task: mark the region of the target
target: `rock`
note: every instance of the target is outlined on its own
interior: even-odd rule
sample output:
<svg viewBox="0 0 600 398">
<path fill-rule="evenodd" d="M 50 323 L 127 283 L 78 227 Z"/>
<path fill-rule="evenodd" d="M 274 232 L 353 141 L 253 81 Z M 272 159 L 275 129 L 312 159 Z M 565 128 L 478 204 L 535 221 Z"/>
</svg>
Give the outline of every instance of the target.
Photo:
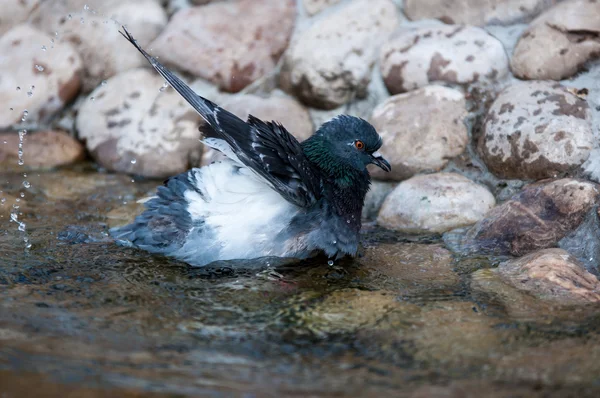
<svg viewBox="0 0 600 398">
<path fill-rule="evenodd" d="M 357 97 L 361 98 L 366 96 L 366 90 L 371 78 L 371 69 L 376 60 L 377 44 L 385 40 L 396 27 L 399 20 L 397 9 L 391 0 L 355 0 L 319 18 L 308 28 L 300 32 L 286 53 L 280 80 L 281 86 L 309 105 L 324 109 L 332 109 L 349 102 Z"/>
<path fill-rule="evenodd" d="M 495 270 L 505 282 L 516 288 L 525 291 L 539 299 L 552 301 L 562 304 L 578 304 L 595 303 L 600 301 L 600 281 L 593 275 L 586 271 L 580 263 L 565 250 L 555 248 L 537 251 L 520 258 L 504 262 Z"/>
<path fill-rule="evenodd" d="M 80 109 L 76 121 L 79 137 L 85 141 L 88 149 L 98 163 L 110 170 L 157 178 L 164 178 L 188 170 L 190 166 L 199 164 L 202 150 L 198 128 L 201 120 L 196 113 L 174 90 L 161 88 L 164 80 L 151 69 L 134 69 L 120 74 L 108 80 L 107 84 L 96 88 Z"/>
<path fill-rule="evenodd" d="M 478 0 L 404 0 L 404 12 L 410 20 L 415 20 L 433 18 L 439 19 L 448 24 L 484 25 L 491 24 L 508 24 L 528 19 L 536 15 L 543 9 L 557 2 L 559 0 L 488 0 L 484 1 Z"/>
<path fill-rule="evenodd" d="M 371 121 L 382 137 L 384 143 L 380 151 L 392 166 L 392 171 L 388 173 L 376 168 L 369 168 L 373 178 L 402 180 L 424 171 L 438 171 L 446 165 L 449 160 L 463 152 L 468 142 L 468 132 L 463 120 L 467 113 L 464 95 L 456 90 L 440 86 L 432 85 L 412 92 L 391 97 L 376 107 L 371 115 Z"/>
<path fill-rule="evenodd" d="M 85 149 L 82 144 L 64 132 L 60 131 L 42 131 L 34 133 L 29 133 L 24 136 L 23 143 L 23 154 L 22 158 L 25 168 L 36 169 L 51 168 L 70 164 L 83 159 L 85 156 Z M 5 168 L 17 166 L 19 155 L 19 134 L 15 133 L 0 133 L 0 165 Z"/>
<path fill-rule="evenodd" d="M 89 92 L 104 80 L 126 70 L 146 65 L 146 61 L 118 32 L 121 25 L 125 25 L 142 46 L 147 46 L 163 28 L 167 21 L 166 13 L 156 0 L 108 0 L 100 2 L 93 2 L 91 9 L 88 5 L 90 0 L 45 0 L 32 14 L 30 19 L 33 24 L 53 36 L 58 42 L 69 43 L 75 47 L 81 56 L 84 65 L 83 86 L 85 92 Z M 47 40 L 43 43 L 50 49 L 54 45 Z"/>
<path fill-rule="evenodd" d="M 428 175 L 419 175 L 400 183 L 387 197 L 382 206 L 377 219 L 379 225 L 391 229 L 409 233 L 440 233 L 456 228 L 473 224 L 480 220 L 496 204 L 493 196 L 487 189 L 456 173 L 437 173 Z"/>
<path fill-rule="evenodd" d="M 211 81 L 226 91 L 236 92 L 273 70 L 280 56 L 287 47 L 294 25 L 296 9 L 294 0 L 240 0 L 233 2 L 219 2 L 205 6 L 193 7 L 181 10 L 175 14 L 165 29 L 151 45 L 154 54 L 160 57 L 161 61 L 173 64 L 195 75 Z"/>
<path fill-rule="evenodd" d="M 385 199 L 391 191 L 395 188 L 396 184 L 394 183 L 377 181 L 373 181 L 369 190 L 366 195 L 363 207 L 362 214 L 362 218 L 370 220 L 375 219 Z"/>
<path fill-rule="evenodd" d="M 541 249 L 555 246 L 557 242 L 581 224 L 589 210 L 595 205 L 598 199 L 598 190 L 595 184 L 568 178 L 550 181 L 544 181 L 526 186 L 523 191 L 506 202 L 494 208 L 481 220 L 469 230 L 462 240 L 463 247 L 467 250 L 480 253 L 508 254 L 519 256 Z"/>
<path fill-rule="evenodd" d="M 406 92 L 436 82 L 466 85 L 477 83 L 493 83 L 506 77 L 509 72 L 507 56 L 501 42 L 480 28 L 457 25 L 443 25 L 439 24 L 401 31 L 383 46 L 380 53 L 380 66 L 384 81 L 390 93 L 394 94 Z"/>
<path fill-rule="evenodd" d="M 584 221 L 574 230 L 558 242 L 558 247 L 565 250 L 580 261 L 585 267 L 587 271 L 597 276 L 600 276 L 600 220 L 598 212 L 598 208 L 592 208 L 586 216 Z"/>
<path fill-rule="evenodd" d="M 559 84 L 545 81 L 516 82 L 499 95 L 490 108 L 484 122 L 483 131 L 479 143 L 479 149 L 486 164 L 493 173 L 503 178 L 530 179 L 538 179 L 565 175 L 582 164 L 588 157 L 593 146 L 594 138 L 591 126 L 591 112 L 585 100 L 578 97 Z"/>
<path fill-rule="evenodd" d="M 80 74 L 82 66 L 80 57 L 72 46 L 68 44 L 56 44 L 52 50 L 44 51 L 41 46 L 50 43 L 51 37 L 28 25 L 17 25 L 0 37 L 0 90 L 3 94 L 0 100 L 0 129 L 5 128 L 20 122 L 26 110 L 26 118 L 28 123 L 45 123 L 75 97 L 80 87 Z"/>
<path fill-rule="evenodd" d="M 280 122 L 291 133 L 299 140 L 303 141 L 312 135 L 314 131 L 310 116 L 306 108 L 293 98 L 286 96 L 273 95 L 267 98 L 265 98 L 255 95 L 248 94 L 244 95 L 233 96 L 223 101 L 220 105 L 244 120 L 246 120 L 249 114 L 266 121 L 274 120 Z"/>
<path fill-rule="evenodd" d="M 303 0 L 303 4 L 304 8 L 309 15 L 314 15 L 333 5 L 337 4 L 342 0 Z"/>
<path fill-rule="evenodd" d="M 40 0 L 4 0 L 2 6 L 2 13 L 0 16 L 0 36 L 14 26 L 23 22 L 27 19 L 32 10 L 39 6 Z"/>
<path fill-rule="evenodd" d="M 597 37 L 600 33 L 600 3 L 595 0 L 572 0 L 562 2 L 541 15 L 531 23 L 529 27 L 522 35 L 514 51 L 511 63 L 511 67 L 514 74 L 521 79 L 545 79 L 560 80 L 571 76 L 578 72 L 587 61 L 600 55 L 600 42 Z"/>
</svg>

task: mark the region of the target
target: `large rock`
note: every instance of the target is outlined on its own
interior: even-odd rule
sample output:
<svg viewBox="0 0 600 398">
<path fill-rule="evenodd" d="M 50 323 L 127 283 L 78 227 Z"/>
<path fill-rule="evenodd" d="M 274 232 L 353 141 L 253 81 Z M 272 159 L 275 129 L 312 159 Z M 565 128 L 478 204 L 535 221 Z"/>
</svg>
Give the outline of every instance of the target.
<svg viewBox="0 0 600 398">
<path fill-rule="evenodd" d="M 399 21 L 397 8 L 391 0 L 355 0 L 318 19 L 295 39 L 286 55 L 281 77 L 281 84 L 303 101 L 318 108 L 331 109 L 344 104 L 356 98 L 364 97 L 371 77 L 371 69 L 376 60 L 378 46 L 396 27 Z"/>
<path fill-rule="evenodd" d="M 17 24 L 19 24 L 27 19 L 32 10 L 39 6 L 40 0 L 4 0 L 2 4 L 2 12 L 0 15 L 0 35 L 1 35 Z"/>
<path fill-rule="evenodd" d="M 600 41 L 598 37 L 600 33 L 600 2 L 593 0 L 573 0 L 560 3 L 534 20 L 522 35 L 514 51 L 511 63 L 513 73 L 518 77 L 524 79 L 546 79 L 559 80 L 572 76 L 589 60 L 600 55 Z"/>
<path fill-rule="evenodd" d="M 26 134 L 21 141 L 18 133 L 0 133 L 0 166 L 7 168 L 17 166 L 19 161 L 19 144 L 22 143 L 23 150 L 21 159 L 25 168 L 32 168 L 36 169 L 45 168 L 50 168 L 70 164 L 76 161 L 83 159 L 85 155 L 85 149 L 82 144 L 64 132 L 60 131 L 42 131 Z"/>
<path fill-rule="evenodd" d="M 375 219 L 386 197 L 392 192 L 396 185 L 396 183 L 391 182 L 373 181 L 365 197 L 362 213 L 362 218 L 369 220 Z"/>
<path fill-rule="evenodd" d="M 583 163 L 588 157 L 593 146 L 594 138 L 591 126 L 591 112 L 586 101 L 573 94 L 560 84 L 546 81 L 517 82 L 500 94 L 489 109 L 484 125 L 484 134 L 480 137 L 479 148 L 484 160 L 492 172 L 503 178 L 538 179 L 565 175 Z"/>
<path fill-rule="evenodd" d="M 586 271 L 580 263 L 566 251 L 561 249 L 545 249 L 530 254 L 520 258 L 511 260 L 503 263 L 495 270 L 505 282 L 540 299 L 557 302 L 563 304 L 583 304 L 600 302 L 600 282 L 597 277 Z"/>
<path fill-rule="evenodd" d="M 462 240 L 462 246 L 464 250 L 481 253 L 508 254 L 519 256 L 541 249 L 556 246 L 557 242 L 581 224 L 589 210 L 598 202 L 598 190 L 596 184 L 572 179 L 561 179 L 548 182 L 544 181 L 527 186 L 523 191 L 492 210 L 480 221 L 469 230 Z"/>
<path fill-rule="evenodd" d="M 468 133 L 463 120 L 466 115 L 466 105 L 464 96 L 460 91 L 440 86 L 432 85 L 412 92 L 391 97 L 375 108 L 371 118 L 372 123 L 382 137 L 384 143 L 380 151 L 392 166 L 392 171 L 387 173 L 377 168 L 370 168 L 371 176 L 382 179 L 402 180 L 424 171 L 438 171 L 446 165 L 449 160 L 463 152 L 468 142 Z"/>
<path fill-rule="evenodd" d="M 410 20 L 414 20 L 430 18 L 436 18 L 450 24 L 485 25 L 490 24 L 506 24 L 528 19 L 537 14 L 544 8 L 559 1 L 557 0 L 446 0 L 404 0 L 404 12 Z"/>
<path fill-rule="evenodd" d="M 380 58 L 381 71 L 388 90 L 393 94 L 405 92 L 437 82 L 466 85 L 477 83 L 492 83 L 509 75 L 508 59 L 501 42 L 480 28 L 457 25 L 445 25 L 439 24 L 401 31 L 382 47 Z"/>
<path fill-rule="evenodd" d="M 456 173 L 437 173 L 428 175 L 419 175 L 400 183 L 386 198 L 379 213 L 377 221 L 381 226 L 391 229 L 409 233 L 440 233 L 459 227 L 471 225 L 480 220 L 496 204 L 493 196 L 487 189 Z"/>
<path fill-rule="evenodd" d="M 84 65 L 83 85 L 86 92 L 90 91 L 102 81 L 123 71 L 145 65 L 146 61 L 118 32 L 121 25 L 125 25 L 142 46 L 146 46 L 154 39 L 167 23 L 166 13 L 156 0 L 109 0 L 93 3 L 88 0 L 44 0 L 32 14 L 30 21 L 41 29 L 52 35 L 57 42 L 67 42 L 73 45 L 81 55 Z M 47 40 L 44 44 L 50 49 L 54 45 Z"/>
<path fill-rule="evenodd" d="M 280 56 L 286 48 L 294 26 L 296 9 L 294 0 L 240 0 L 229 2 L 219 2 L 212 4 L 184 9 L 176 13 L 160 36 L 152 43 L 153 53 L 163 61 L 173 64 L 195 75 L 213 82 L 226 91 L 236 92 L 273 70 Z"/>
<path fill-rule="evenodd" d="M 17 25 L 0 37 L 0 91 L 2 95 L 0 99 L 0 130 L 21 121 L 25 111 L 27 121 L 32 123 L 41 122 L 46 122 L 60 110 L 64 105 L 75 97 L 80 88 L 80 74 L 82 66 L 81 60 L 78 54 L 70 44 L 56 44 L 52 50 L 44 51 L 41 46 L 45 43 L 50 43 L 51 37 L 28 25 Z"/>
<path fill-rule="evenodd" d="M 80 109 L 76 121 L 79 137 L 85 141 L 88 149 L 98 163 L 110 170 L 158 178 L 163 178 L 185 171 L 191 166 L 199 164 L 202 148 L 199 139 L 198 127 L 200 120 L 195 111 L 172 89 L 164 90 L 162 78 L 151 69 L 135 69 L 120 74 L 108 80 L 106 85 L 102 85 L 92 92 Z"/>
</svg>

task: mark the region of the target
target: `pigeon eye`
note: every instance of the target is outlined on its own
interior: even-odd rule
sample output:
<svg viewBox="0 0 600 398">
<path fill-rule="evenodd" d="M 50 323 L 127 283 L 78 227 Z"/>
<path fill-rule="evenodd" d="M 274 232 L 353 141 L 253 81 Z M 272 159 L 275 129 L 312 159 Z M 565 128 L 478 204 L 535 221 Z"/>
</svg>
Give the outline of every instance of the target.
<svg viewBox="0 0 600 398">
<path fill-rule="evenodd" d="M 360 150 L 363 150 L 365 146 L 365 145 L 362 141 L 358 140 L 356 141 L 355 142 L 355 147 Z"/>
</svg>

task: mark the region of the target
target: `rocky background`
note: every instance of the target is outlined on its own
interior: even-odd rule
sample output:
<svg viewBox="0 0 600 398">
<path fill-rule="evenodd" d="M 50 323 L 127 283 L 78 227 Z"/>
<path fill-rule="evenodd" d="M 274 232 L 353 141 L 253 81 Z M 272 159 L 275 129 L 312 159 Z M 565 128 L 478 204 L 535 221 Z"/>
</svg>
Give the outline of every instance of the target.
<svg viewBox="0 0 600 398">
<path fill-rule="evenodd" d="M 197 92 L 244 118 L 250 113 L 261 118 L 279 120 L 302 141 L 324 121 L 343 112 L 370 120 L 385 139 L 382 152 L 393 166 L 390 174 L 373 169 L 374 183 L 363 214 L 383 227 L 408 234 L 444 234 L 445 244 L 456 253 L 513 256 L 493 271 L 506 282 L 540 297 L 561 297 L 570 302 L 600 302 L 599 263 L 600 254 L 598 210 L 600 171 L 600 61 L 600 0 L 232 0 L 228 1 L 186 0 L 3 0 L 0 25 L 0 167 L 27 170 L 63 166 L 91 158 L 102 170 L 160 179 L 212 161 L 217 155 L 203 148 L 198 139 L 198 117 L 117 32 L 122 23 L 154 55 L 185 77 Z"/>
</svg>

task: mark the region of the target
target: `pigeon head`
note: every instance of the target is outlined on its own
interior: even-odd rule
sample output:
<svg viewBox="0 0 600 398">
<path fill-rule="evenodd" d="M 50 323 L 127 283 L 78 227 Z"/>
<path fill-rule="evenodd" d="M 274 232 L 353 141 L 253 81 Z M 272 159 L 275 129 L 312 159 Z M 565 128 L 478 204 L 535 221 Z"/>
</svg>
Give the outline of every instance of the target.
<svg viewBox="0 0 600 398">
<path fill-rule="evenodd" d="M 382 139 L 371 124 L 361 118 L 345 115 L 341 115 L 323 124 L 314 134 L 302 144 L 307 157 L 323 170 L 335 178 L 347 179 L 351 174 L 366 174 L 368 164 L 374 164 L 386 171 L 391 171 L 391 166 L 378 152 L 382 144 Z"/>
</svg>

